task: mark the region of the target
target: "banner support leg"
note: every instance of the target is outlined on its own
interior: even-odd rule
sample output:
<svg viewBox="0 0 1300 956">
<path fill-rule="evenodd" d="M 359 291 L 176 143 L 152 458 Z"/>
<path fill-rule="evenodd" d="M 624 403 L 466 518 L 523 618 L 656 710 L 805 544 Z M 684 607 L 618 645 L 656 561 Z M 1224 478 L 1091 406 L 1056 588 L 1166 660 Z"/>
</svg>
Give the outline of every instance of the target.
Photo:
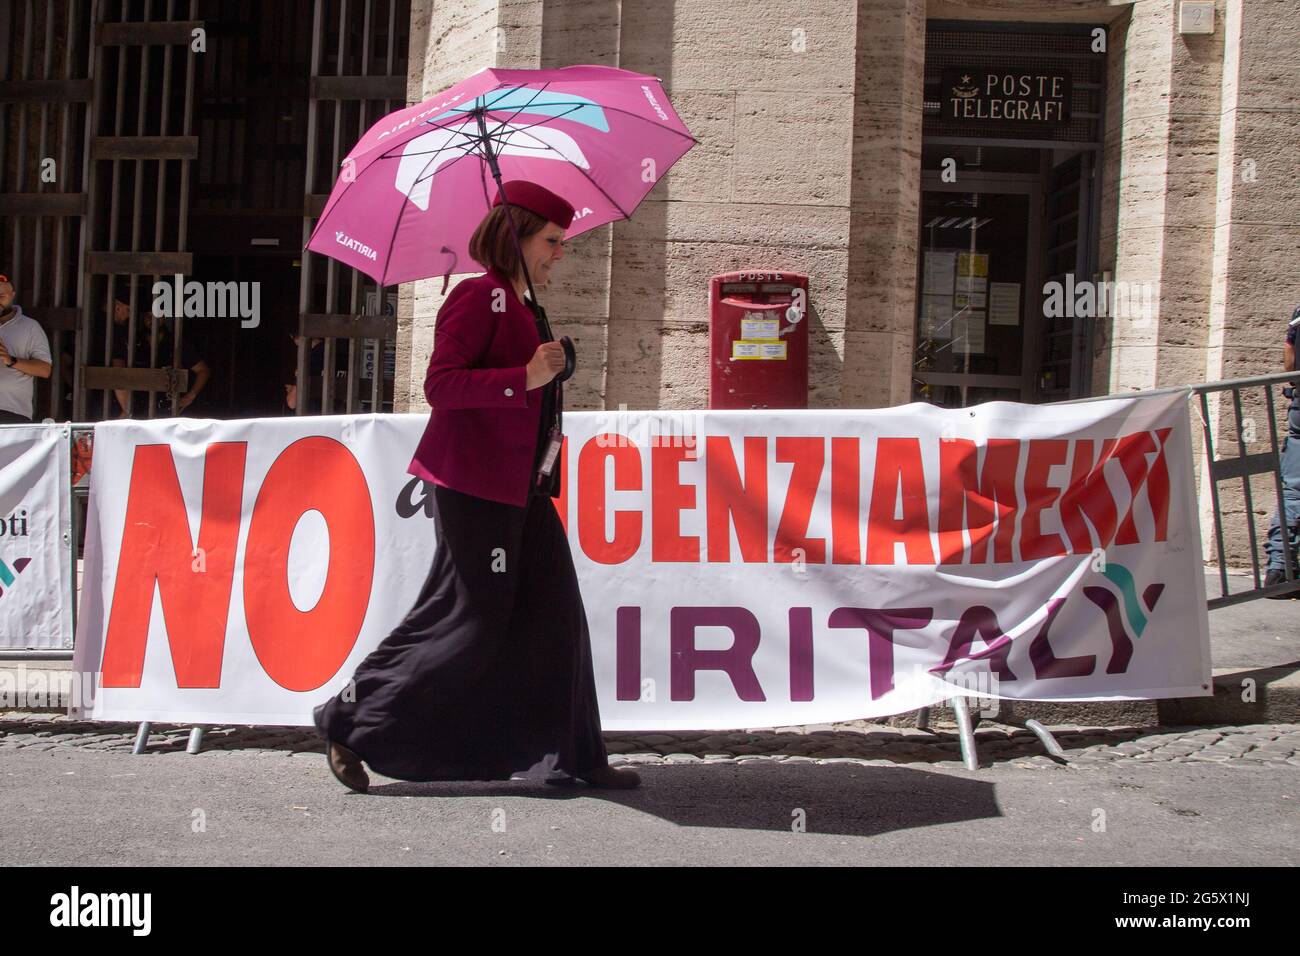
<svg viewBox="0 0 1300 956">
<path fill-rule="evenodd" d="M 916 728 L 925 732 L 930 730 L 930 707 L 922 707 L 917 711 Z"/>
<path fill-rule="evenodd" d="M 151 725 L 149 721 L 142 721 L 139 725 L 132 753 L 138 755 L 145 752 L 150 731 Z"/>
<path fill-rule="evenodd" d="M 196 754 L 200 752 L 204 730 L 202 726 L 196 726 L 191 728 L 186 750 L 187 754 Z"/>
<path fill-rule="evenodd" d="M 971 717 L 963 697 L 951 697 L 948 702 L 954 712 L 958 728 L 961 752 L 964 765 L 969 770 L 974 771 L 979 769 L 979 764 Z"/>
<path fill-rule="evenodd" d="M 1051 757 L 1061 762 L 1069 762 L 1063 749 L 1050 731 L 1035 719 L 1029 719 L 1024 722 L 1024 727 L 1032 732 L 1041 741 Z"/>
</svg>

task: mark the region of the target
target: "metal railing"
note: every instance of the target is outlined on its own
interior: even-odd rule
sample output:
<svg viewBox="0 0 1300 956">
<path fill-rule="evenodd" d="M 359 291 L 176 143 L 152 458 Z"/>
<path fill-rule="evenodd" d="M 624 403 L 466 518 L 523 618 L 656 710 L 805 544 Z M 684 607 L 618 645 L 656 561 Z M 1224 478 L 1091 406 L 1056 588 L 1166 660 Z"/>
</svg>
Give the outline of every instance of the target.
<svg viewBox="0 0 1300 956">
<path fill-rule="evenodd" d="M 1221 595 L 1207 601 L 1210 610 L 1264 597 L 1281 597 L 1300 589 L 1291 537 L 1295 525 L 1287 520 L 1282 458 L 1272 386 L 1288 384 L 1299 377 L 1295 371 L 1196 385 L 1191 390 L 1197 397 L 1203 432 L 1207 479 L 1212 508 L 1217 563 L 1221 590 Z M 1244 518 L 1248 535 L 1252 588 L 1234 593 L 1230 591 L 1220 488 L 1220 482 L 1240 480 L 1245 509 Z M 1267 585 L 1260 572 L 1260 547 L 1254 523 L 1254 494 L 1251 487 L 1251 476 L 1271 474 L 1276 498 L 1276 519 L 1284 558 L 1283 583 Z M 1214 430 L 1211 424 L 1210 396 L 1229 391 L 1235 422 L 1236 457 L 1216 458 Z M 1251 453 L 1247 447 L 1252 441 L 1248 436 L 1250 420 L 1243 413 L 1243 391 L 1260 388 L 1266 417 L 1268 450 Z M 1257 441 L 1264 437 L 1256 434 L 1253 439 Z"/>
<path fill-rule="evenodd" d="M 1212 511 L 1216 561 L 1221 593 L 1206 600 L 1209 610 L 1263 598 L 1288 595 L 1300 591 L 1297 555 L 1292 540 L 1292 531 L 1300 536 L 1300 520 L 1287 528 L 1281 446 L 1272 387 L 1288 383 L 1299 377 L 1294 371 L 1189 386 L 1202 425 L 1205 472 Z M 1239 480 L 1245 507 L 1244 518 L 1249 543 L 1251 588 L 1234 592 L 1230 589 L 1220 484 Z M 1274 517 L 1281 526 L 1279 532 L 1284 558 L 1284 581 L 1269 586 L 1260 568 L 1260 541 L 1254 523 L 1255 496 L 1249 479 L 1261 475 L 1272 475 L 1276 502 Z M 1209 396 L 1230 393 L 1237 455 L 1217 458 Z M 89 497 L 89 481 L 82 481 L 71 488 L 73 619 L 75 629 L 77 610 L 77 562 L 82 546 L 82 514 Z M 1247 446 L 1266 438 L 1260 434 L 1248 435 L 1242 392 L 1253 389 L 1261 390 L 1262 405 L 1267 418 L 1267 450 L 1251 452 Z M 1137 396 L 1147 397 L 1184 391 L 1188 385 L 1120 395 L 1111 395 L 1071 400 L 1051 404 L 1074 404 Z M 59 423 L 68 428 L 72 456 L 76 455 L 79 438 L 88 434 L 93 438 L 94 423 Z M 12 651 L 0 651 L 0 660 L 32 655 L 54 658 L 71 657 L 71 651 Z"/>
<path fill-rule="evenodd" d="M 1300 373 L 1292 371 L 1186 386 L 1178 386 L 1063 401 L 1051 404 L 1075 404 L 1133 397 L 1148 397 L 1191 390 L 1202 429 L 1204 454 L 1214 529 L 1215 559 L 1221 592 L 1219 596 L 1207 598 L 1207 608 L 1211 610 L 1261 598 L 1281 597 L 1300 590 L 1300 578 L 1289 531 L 1300 533 L 1300 527 L 1287 528 L 1285 517 L 1285 497 L 1277 419 L 1271 387 L 1300 381 Z M 1253 521 L 1255 496 L 1250 486 L 1251 476 L 1272 474 L 1277 508 L 1273 516 L 1279 521 L 1284 557 L 1284 582 L 1267 586 L 1260 572 L 1259 541 Z M 1230 589 L 1220 488 L 1221 482 L 1241 480 L 1249 545 L 1252 588 L 1235 592 Z M 1231 392 L 1231 406 L 1235 419 L 1236 456 L 1217 458 L 1209 396 L 1224 392 Z M 1267 420 L 1268 451 L 1250 453 L 1248 445 L 1264 440 L 1243 413 L 1243 391 L 1259 388 Z"/>
<path fill-rule="evenodd" d="M 1283 373 L 1120 395 L 1075 400 L 1053 404 L 1071 404 L 1117 398 L 1171 394 L 1190 390 L 1200 417 L 1204 441 L 1205 472 L 1212 511 L 1221 594 L 1206 601 L 1209 610 L 1265 597 L 1283 596 L 1300 590 L 1287 517 L 1281 451 L 1272 387 L 1296 379 L 1296 373 Z M 1248 536 L 1253 588 L 1232 594 L 1229 587 L 1220 483 L 1241 480 L 1246 528 Z M 1284 557 L 1284 582 L 1269 586 L 1260 577 L 1259 540 L 1254 525 L 1254 495 L 1250 485 L 1251 477 L 1272 474 L 1277 507 L 1275 514 Z M 73 483 L 70 506 L 72 520 L 71 563 L 74 633 L 77 608 L 77 562 L 82 543 L 81 505 L 89 496 L 89 481 Z M 1217 419 L 1211 414 L 1210 396 L 1230 392 L 1237 456 L 1216 458 L 1215 425 L 1222 431 L 1222 414 Z M 973 730 L 977 721 L 963 698 L 955 697 L 948 701 L 956 717 L 963 761 L 973 771 L 981 766 Z M 1259 388 L 1267 421 L 1267 451 L 1250 452 L 1248 446 L 1262 438 L 1245 424 L 1251 421 L 1244 416 L 1243 392 Z M 1022 724 L 1038 736 L 1053 759 L 1064 763 L 1066 755 L 1048 729 L 1032 719 Z M 71 656 L 72 651 L 2 651 L 0 659 L 20 659 L 24 657 L 62 658 Z M 72 455 L 76 454 L 78 436 L 93 431 L 93 423 L 67 423 Z M 133 752 L 144 753 L 151 724 L 141 722 Z M 196 753 L 201 745 L 203 727 L 194 726 L 186 751 Z M 928 728 L 932 708 L 926 707 L 918 712 L 918 727 Z M 1214 411 L 1223 412 L 1221 400 Z"/>
</svg>

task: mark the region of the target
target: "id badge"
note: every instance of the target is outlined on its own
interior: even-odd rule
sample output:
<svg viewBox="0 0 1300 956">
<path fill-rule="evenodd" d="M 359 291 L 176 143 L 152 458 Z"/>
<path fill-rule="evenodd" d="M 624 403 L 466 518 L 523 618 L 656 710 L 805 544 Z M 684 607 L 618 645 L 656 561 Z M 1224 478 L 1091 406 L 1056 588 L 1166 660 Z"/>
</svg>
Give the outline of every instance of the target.
<svg viewBox="0 0 1300 956">
<path fill-rule="evenodd" d="M 552 426 L 548 435 L 548 445 L 539 467 L 539 473 L 542 478 L 549 478 L 553 470 L 563 443 L 563 435 L 558 427 Z"/>
</svg>

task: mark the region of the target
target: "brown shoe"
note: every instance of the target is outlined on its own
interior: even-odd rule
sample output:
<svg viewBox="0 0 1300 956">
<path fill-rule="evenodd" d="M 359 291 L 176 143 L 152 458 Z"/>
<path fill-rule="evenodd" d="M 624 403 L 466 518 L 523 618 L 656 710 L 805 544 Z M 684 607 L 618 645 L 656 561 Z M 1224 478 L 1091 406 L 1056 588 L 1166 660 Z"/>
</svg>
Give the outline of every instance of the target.
<svg viewBox="0 0 1300 956">
<path fill-rule="evenodd" d="M 334 776 L 349 789 L 362 793 L 368 793 L 369 780 L 359 757 L 353 752 L 339 744 L 326 740 L 326 754 L 329 767 Z"/>
<path fill-rule="evenodd" d="M 574 775 L 593 786 L 614 789 L 630 789 L 638 787 L 640 783 L 640 776 L 632 769 L 618 769 L 607 765 L 599 767 L 587 772 Z"/>
</svg>

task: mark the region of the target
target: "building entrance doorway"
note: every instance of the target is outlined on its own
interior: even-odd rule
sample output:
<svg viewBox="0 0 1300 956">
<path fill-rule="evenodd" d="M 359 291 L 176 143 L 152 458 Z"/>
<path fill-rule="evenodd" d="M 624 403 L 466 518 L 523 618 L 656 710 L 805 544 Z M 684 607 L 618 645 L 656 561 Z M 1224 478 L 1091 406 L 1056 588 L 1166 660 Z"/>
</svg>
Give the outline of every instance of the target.
<svg viewBox="0 0 1300 956">
<path fill-rule="evenodd" d="M 923 185 L 916 359 L 914 364 L 917 398 L 947 407 L 962 407 L 990 400 L 1032 401 L 1038 328 L 1030 311 L 1036 279 L 1040 272 L 1041 224 L 1041 189 L 1037 177 L 1014 173 L 963 178 L 961 185 L 943 183 L 937 175 L 927 177 Z"/>
<path fill-rule="evenodd" d="M 950 178 L 941 169 L 923 170 L 917 282 L 917 310 L 912 397 L 946 407 L 964 407 L 986 401 L 1044 402 L 1088 395 L 1089 326 L 1085 317 L 1048 315 L 1043 303 L 1052 283 L 1080 283 L 1094 278 L 1095 228 L 1091 190 L 1092 155 L 1088 151 L 1022 149 L 1009 147 L 975 147 L 982 165 L 995 167 L 993 171 L 965 170 Z"/>
<path fill-rule="evenodd" d="M 1045 402 L 1087 396 L 1091 390 L 1091 318 L 1043 310 L 1052 283 L 1079 285 L 1096 279 L 1099 207 L 1096 187 L 1105 94 L 1105 47 L 1096 43 L 1097 29 L 1084 25 L 928 21 L 927 32 L 912 398 L 948 407 L 963 407 L 987 401 Z"/>
<path fill-rule="evenodd" d="M 0 20 L 0 120 L 8 131 L 0 154 L 0 210 L 0 268 L 15 278 L 25 307 L 50 334 L 55 374 L 38 389 L 35 416 L 79 421 L 175 415 L 222 418 L 286 414 L 355 413 L 392 410 L 396 291 L 303 248 L 351 146 L 373 122 L 406 104 L 410 0 L 99 0 L 95 3 L 23 4 L 21 15 Z M 185 305 L 166 292 L 179 278 Z"/>
</svg>

